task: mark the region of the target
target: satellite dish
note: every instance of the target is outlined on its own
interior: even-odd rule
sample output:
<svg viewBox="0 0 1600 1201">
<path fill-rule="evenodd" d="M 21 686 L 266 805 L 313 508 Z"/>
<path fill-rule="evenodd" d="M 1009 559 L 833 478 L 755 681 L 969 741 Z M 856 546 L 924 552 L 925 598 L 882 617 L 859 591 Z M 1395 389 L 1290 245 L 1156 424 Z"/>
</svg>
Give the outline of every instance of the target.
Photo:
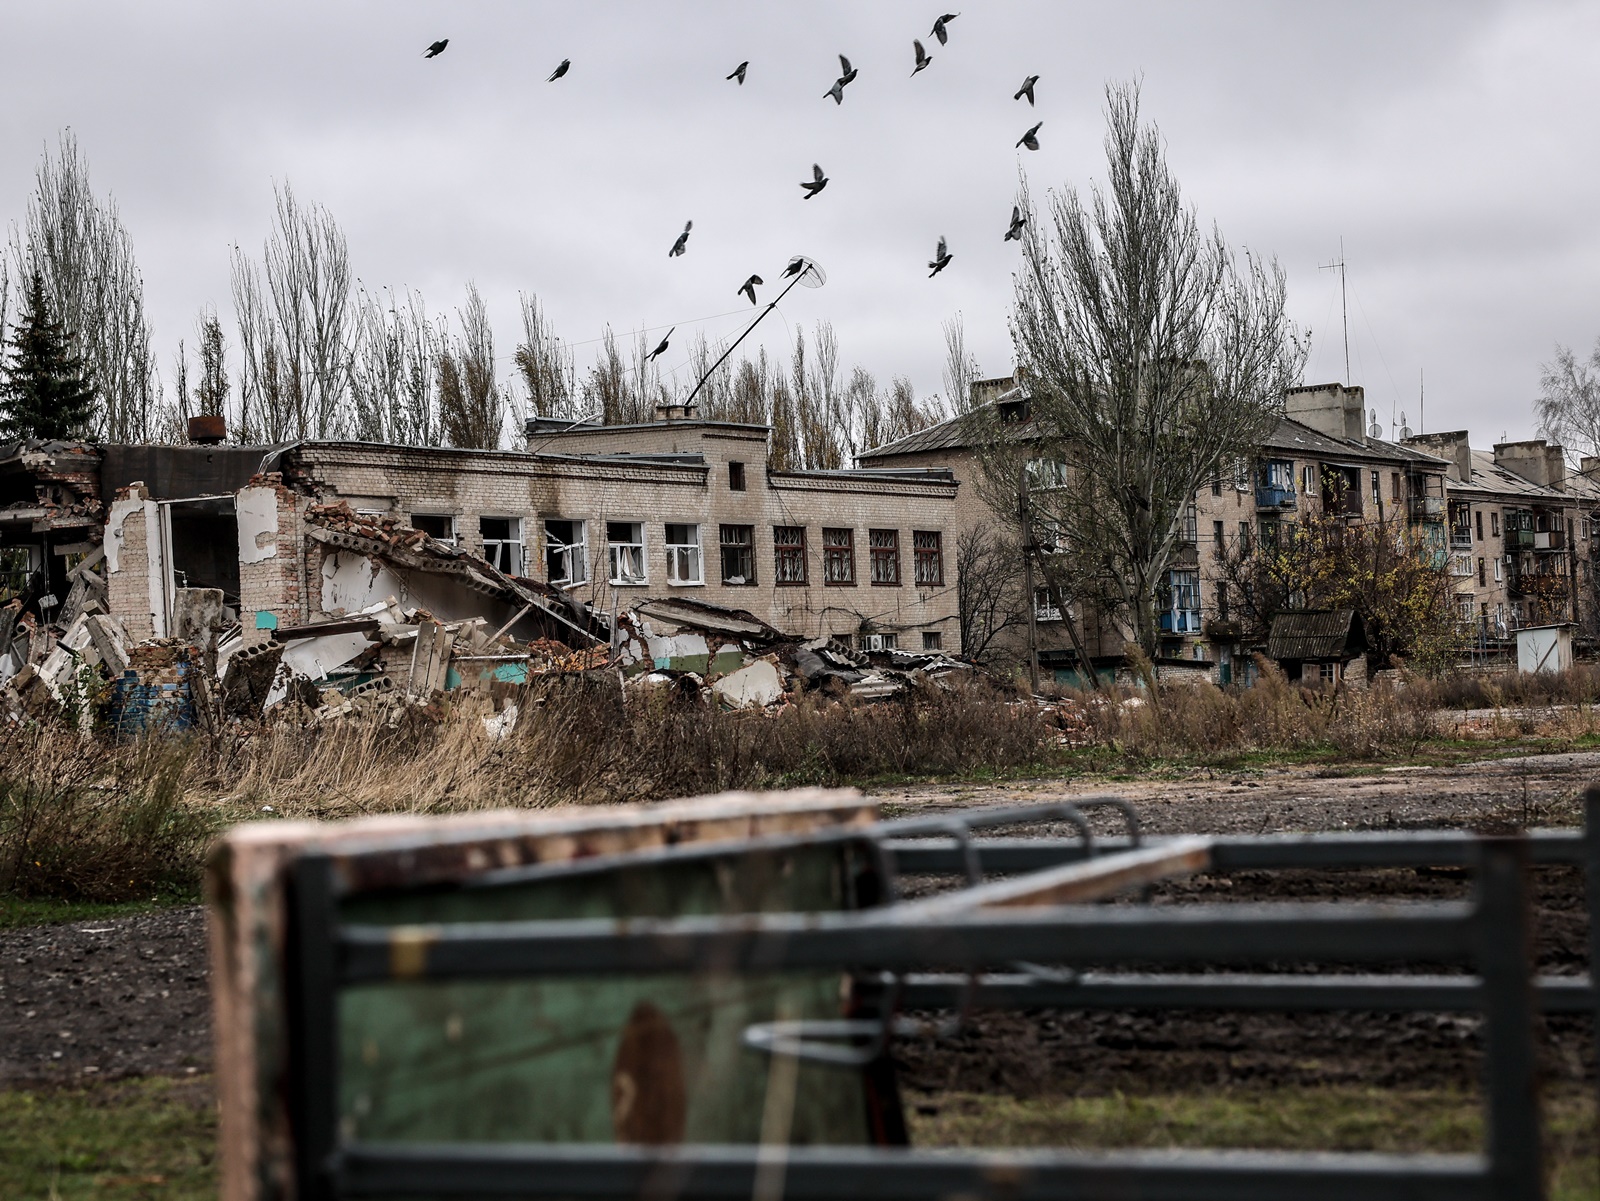
<svg viewBox="0 0 1600 1201">
<path fill-rule="evenodd" d="M 1368 433 L 1371 438 L 1380 439 L 1383 431 L 1380 424 L 1375 421 L 1369 426 Z"/>
<path fill-rule="evenodd" d="M 824 285 L 826 281 L 826 275 L 823 269 L 815 261 L 803 256 L 795 256 L 806 264 L 798 282 L 803 286 L 810 288 L 818 288 Z"/>
<path fill-rule="evenodd" d="M 1407 423 L 1406 414 L 1402 411 L 1400 415 L 1400 435 L 1402 439 L 1410 439 L 1413 435 L 1413 431 Z"/>
</svg>

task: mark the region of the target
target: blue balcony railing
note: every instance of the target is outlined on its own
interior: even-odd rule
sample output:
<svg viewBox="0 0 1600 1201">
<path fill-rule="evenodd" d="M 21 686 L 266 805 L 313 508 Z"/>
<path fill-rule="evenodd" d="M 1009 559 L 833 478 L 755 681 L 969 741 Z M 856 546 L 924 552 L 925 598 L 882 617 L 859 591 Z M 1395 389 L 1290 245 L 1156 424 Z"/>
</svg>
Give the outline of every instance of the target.
<svg viewBox="0 0 1600 1201">
<path fill-rule="evenodd" d="M 1275 485 L 1258 485 L 1255 491 L 1257 508 L 1283 509 L 1296 507 L 1295 488 Z"/>
</svg>

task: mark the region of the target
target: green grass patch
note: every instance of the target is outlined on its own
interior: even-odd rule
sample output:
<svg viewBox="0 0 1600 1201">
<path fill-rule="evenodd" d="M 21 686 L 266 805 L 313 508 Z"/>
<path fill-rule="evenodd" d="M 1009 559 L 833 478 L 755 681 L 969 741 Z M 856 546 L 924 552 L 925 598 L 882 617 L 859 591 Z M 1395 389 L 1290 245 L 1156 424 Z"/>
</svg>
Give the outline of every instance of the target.
<svg viewBox="0 0 1600 1201">
<path fill-rule="evenodd" d="M 67 1201 L 90 1197 L 100 1201 L 208 1201 L 216 1196 L 216 1112 L 208 1077 L 180 1079 L 156 1078 L 105 1083 L 82 1088 L 0 1091 L 0 1128 L 5 1146 L 0 1156 L 0 1197 L 22 1201 Z"/>
<path fill-rule="evenodd" d="M 164 902 L 155 900 L 108 902 L 64 901 L 50 898 L 24 899 L 0 894 L 0 929 L 128 916 L 152 911 L 166 904 L 183 903 L 181 898 Z"/>
<path fill-rule="evenodd" d="M 952 1092 L 906 1098 L 913 1142 L 920 1146 L 1053 1147 L 1083 1149 L 1243 1148 L 1266 1150 L 1472 1153 L 1482 1150 L 1483 1120 L 1480 1099 L 1472 1093 L 1450 1090 L 1388 1090 L 1341 1086 L 1131 1095 L 1023 1098 Z M 1549 1092 L 1542 1103 L 1551 1201 L 1592 1201 L 1600 1192 L 1595 1100 L 1588 1091 Z"/>
</svg>

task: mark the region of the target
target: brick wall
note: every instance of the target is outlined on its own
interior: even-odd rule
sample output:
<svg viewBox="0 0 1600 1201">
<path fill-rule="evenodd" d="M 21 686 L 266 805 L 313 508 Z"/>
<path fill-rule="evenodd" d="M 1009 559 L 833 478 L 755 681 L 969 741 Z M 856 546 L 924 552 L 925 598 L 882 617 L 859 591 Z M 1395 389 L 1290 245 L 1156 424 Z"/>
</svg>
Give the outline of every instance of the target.
<svg viewBox="0 0 1600 1201">
<path fill-rule="evenodd" d="M 549 519 L 582 521 L 585 529 L 590 582 L 573 589 L 579 598 L 606 612 L 647 597 L 680 595 L 748 610 L 782 629 L 808 635 L 855 634 L 865 629 L 897 633 L 903 649 L 921 650 L 923 631 L 937 635 L 943 650 L 959 651 L 955 551 L 959 488 L 949 481 L 872 478 L 841 473 L 768 473 L 764 431 L 752 436 L 747 426 L 713 430 L 694 441 L 690 425 L 663 426 L 660 433 L 645 426 L 638 452 L 702 454 L 703 463 L 632 462 L 484 452 L 444 451 L 329 443 L 304 444 L 292 453 L 301 486 L 318 498 L 401 514 L 441 514 L 453 517 L 459 545 L 478 554 L 483 552 L 482 518 L 510 518 L 520 525 L 525 575 L 547 579 L 543 523 Z M 612 522 L 643 526 L 646 580 L 642 586 L 610 583 L 606 528 Z M 667 523 L 697 526 L 701 550 L 702 584 L 668 583 Z M 720 569 L 719 531 L 723 525 L 752 527 L 754 584 L 724 584 Z M 857 583 L 847 588 L 822 583 L 822 527 L 852 529 Z M 806 584 L 793 587 L 775 584 L 774 525 L 805 528 Z M 895 529 L 899 543 L 900 584 L 871 585 L 868 546 L 871 529 Z M 914 532 L 938 532 L 941 542 L 943 584 L 920 587 L 915 584 Z M 320 589 L 320 551 L 309 552 L 307 577 Z M 732 488 L 728 462 L 744 462 L 744 489 Z"/>
</svg>

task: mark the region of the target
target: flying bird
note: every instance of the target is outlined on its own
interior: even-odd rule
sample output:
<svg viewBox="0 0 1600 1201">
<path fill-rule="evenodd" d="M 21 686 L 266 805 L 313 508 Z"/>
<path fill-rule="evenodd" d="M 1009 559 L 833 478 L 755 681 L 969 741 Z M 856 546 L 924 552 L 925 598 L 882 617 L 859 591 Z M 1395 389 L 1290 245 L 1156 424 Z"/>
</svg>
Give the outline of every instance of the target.
<svg viewBox="0 0 1600 1201">
<path fill-rule="evenodd" d="M 915 60 L 915 65 L 912 76 L 926 68 L 931 60 L 930 56 L 926 54 L 920 40 L 914 40 Z"/>
<path fill-rule="evenodd" d="M 755 287 L 764 283 L 763 278 L 756 274 L 752 274 L 736 292 L 747 296 L 753 306 L 757 303 L 755 292 Z"/>
<path fill-rule="evenodd" d="M 1022 231 L 1026 223 L 1026 219 L 1018 206 L 1014 205 L 1009 228 L 1002 240 L 1020 240 Z"/>
<path fill-rule="evenodd" d="M 1015 100 L 1026 96 L 1031 108 L 1035 104 L 1034 86 L 1038 80 L 1039 75 L 1030 75 L 1025 79 L 1013 98 Z"/>
<path fill-rule="evenodd" d="M 444 51 L 448 44 L 449 39 L 447 38 L 433 42 L 424 53 L 422 57 L 431 58 L 436 56 Z"/>
<path fill-rule="evenodd" d="M 848 58 L 841 54 L 839 58 L 842 73 L 839 82 L 842 85 L 847 85 L 855 80 L 857 74 L 857 70 L 853 68 Z"/>
<path fill-rule="evenodd" d="M 646 358 L 646 362 L 652 361 L 667 351 L 670 338 L 676 327 L 672 327 L 662 339 L 658 345 Z"/>
<path fill-rule="evenodd" d="M 824 93 L 824 99 L 831 96 L 835 101 L 837 105 L 842 104 L 843 89 L 845 85 L 843 79 L 835 81 L 829 90 Z"/>
<path fill-rule="evenodd" d="M 736 80 L 741 87 L 745 81 L 747 71 L 749 64 L 748 60 L 740 63 L 726 78 L 728 80 Z"/>
<path fill-rule="evenodd" d="M 570 68 L 570 59 L 563 59 L 552 75 L 548 77 L 547 82 L 556 80 L 564 76 Z"/>
<path fill-rule="evenodd" d="M 1042 124 L 1042 120 L 1030 128 L 1016 144 L 1016 147 L 1025 147 L 1032 151 L 1038 151 L 1039 143 L 1036 135 Z"/>
<path fill-rule="evenodd" d="M 947 266 L 953 257 L 948 251 L 945 237 L 941 235 L 938 241 L 935 258 L 927 265 L 931 268 L 929 278 L 935 276 Z"/>
<path fill-rule="evenodd" d="M 819 164 L 813 164 L 813 180 L 808 182 L 802 182 L 799 186 L 806 190 L 806 195 L 802 198 L 808 200 L 824 189 L 829 181 Z"/>
<path fill-rule="evenodd" d="M 947 24 L 955 19 L 960 14 L 944 14 L 935 21 L 932 30 L 932 35 L 943 45 L 947 44 Z"/>
<path fill-rule="evenodd" d="M 669 257 L 682 256 L 685 252 L 692 227 L 692 219 L 686 223 L 682 232 L 677 238 L 669 252 Z"/>
<path fill-rule="evenodd" d="M 802 256 L 794 256 L 787 265 L 782 275 L 785 279 L 796 275 L 809 266 L 809 261 Z"/>
</svg>

